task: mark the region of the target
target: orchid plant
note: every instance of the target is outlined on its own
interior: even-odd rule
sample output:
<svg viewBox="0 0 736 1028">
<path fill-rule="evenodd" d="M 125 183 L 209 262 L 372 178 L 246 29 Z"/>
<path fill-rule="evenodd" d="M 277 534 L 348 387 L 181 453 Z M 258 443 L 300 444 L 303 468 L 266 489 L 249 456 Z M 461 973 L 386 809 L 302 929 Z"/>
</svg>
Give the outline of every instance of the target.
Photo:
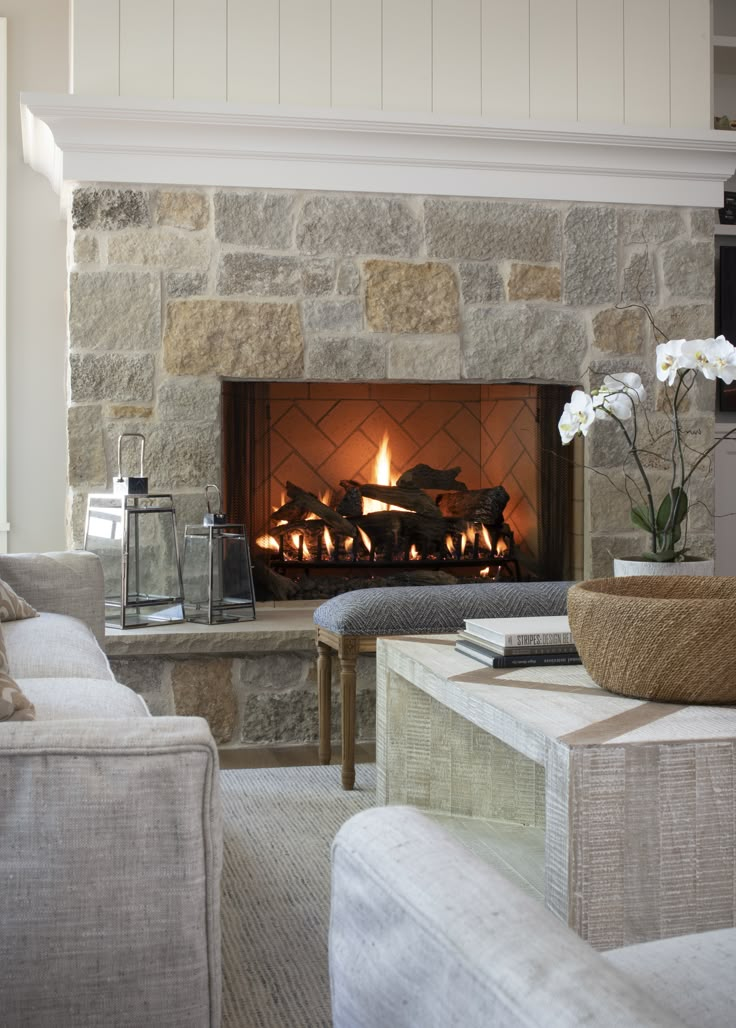
<svg viewBox="0 0 736 1028">
<path fill-rule="evenodd" d="M 644 411 L 645 390 L 637 373 L 618 373 L 605 376 L 602 385 L 589 394 L 577 389 L 564 408 L 558 427 L 563 444 L 568 444 L 578 436 L 587 436 L 596 420 L 613 420 L 623 433 L 628 447 L 624 468 L 633 524 L 649 535 L 649 548 L 640 559 L 667 562 L 685 559 L 686 549 L 683 538 L 683 526 L 688 513 L 687 487 L 695 471 L 717 445 L 719 440 L 701 454 L 684 444 L 680 414 L 681 405 L 700 373 L 708 380 L 720 379 L 728 385 L 736 379 L 736 348 L 722 336 L 715 338 L 688 340 L 672 340 L 656 345 L 656 377 L 673 390 L 669 404 L 671 419 L 670 459 L 671 471 L 667 494 L 657 503 L 649 474 L 641 458 L 649 451 L 642 448 L 640 441 L 640 421 Z M 631 491 L 632 478 L 628 471 L 629 458 L 638 472 L 639 482 L 634 495 Z"/>
</svg>

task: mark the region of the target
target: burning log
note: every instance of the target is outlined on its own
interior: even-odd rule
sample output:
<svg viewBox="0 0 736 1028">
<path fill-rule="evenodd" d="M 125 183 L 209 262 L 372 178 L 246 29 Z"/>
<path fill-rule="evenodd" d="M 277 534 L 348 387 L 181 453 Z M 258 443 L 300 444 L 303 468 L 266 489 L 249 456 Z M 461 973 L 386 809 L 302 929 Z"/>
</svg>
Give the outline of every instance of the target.
<svg viewBox="0 0 736 1028">
<path fill-rule="evenodd" d="M 435 469 L 425 464 L 419 464 L 404 472 L 398 479 L 396 484 L 400 487 L 411 487 L 427 489 L 442 489 L 458 491 L 467 491 L 467 486 L 456 479 L 461 470 L 460 466 L 449 469 Z"/>
<path fill-rule="evenodd" d="M 408 551 L 412 543 L 424 548 L 433 548 L 442 543 L 446 529 L 445 521 L 440 517 L 428 517 L 421 513 L 401 511 L 381 511 L 369 513 L 353 519 L 356 526 L 360 527 L 376 547 L 389 545 L 398 550 Z"/>
<path fill-rule="evenodd" d="M 502 485 L 490 488 L 446 493 L 438 495 L 437 502 L 439 511 L 446 517 L 461 519 L 468 521 L 476 521 L 492 526 L 503 524 L 503 511 L 509 499 L 509 495 Z"/>
<path fill-rule="evenodd" d="M 400 507 L 408 511 L 424 515 L 431 518 L 440 519 L 441 515 L 439 509 L 429 496 L 420 489 L 411 487 L 390 486 L 375 484 L 369 484 L 351 483 L 359 489 L 362 496 L 389 505 Z"/>
<path fill-rule="evenodd" d="M 314 495 L 287 481 L 286 486 L 287 495 L 294 503 L 285 505 L 271 515 L 274 520 L 284 520 L 284 511 L 295 512 L 297 520 L 303 518 L 305 513 L 311 513 L 322 519 L 331 529 L 340 534 L 355 538 L 357 531 L 353 524 L 321 501 Z M 285 520 L 291 520 L 288 516 Z"/>
<path fill-rule="evenodd" d="M 345 517 L 355 517 L 363 514 L 363 505 L 361 492 L 357 484 L 349 480 L 342 480 L 340 483 L 341 487 L 345 490 L 345 494 L 339 502 L 337 506 L 337 512 Z"/>
</svg>

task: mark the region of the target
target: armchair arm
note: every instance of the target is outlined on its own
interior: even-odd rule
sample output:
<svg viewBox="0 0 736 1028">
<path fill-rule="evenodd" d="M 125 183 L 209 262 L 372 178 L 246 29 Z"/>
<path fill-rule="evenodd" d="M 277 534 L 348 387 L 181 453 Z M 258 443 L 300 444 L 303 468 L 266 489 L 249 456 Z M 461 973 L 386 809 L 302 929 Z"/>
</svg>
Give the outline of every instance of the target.
<svg viewBox="0 0 736 1028">
<path fill-rule="evenodd" d="M 222 839 L 215 744 L 205 720 L 173 717 L 149 719 L 7 723 L 0 738 L 0 960 L 9 972 L 0 977 L 0 1005 L 5 1023 L 18 1025 L 65 1024 L 86 1028 L 103 1024 L 164 1028 L 216 1028 L 220 1017 L 219 887 Z"/>
<path fill-rule="evenodd" d="M 101 563 L 96 555 L 85 550 L 42 553 L 28 553 L 0 555 L 0 578 L 8 582 L 13 589 L 39 611 L 66 614 L 81 619 L 91 628 L 103 650 L 105 635 L 104 604 L 104 583 Z"/>
<path fill-rule="evenodd" d="M 655 1028 L 683 1026 L 678 1017 L 648 997 L 538 903 L 450 837 L 448 833 L 410 807 L 375 808 L 352 817 L 338 832 L 332 851 L 333 880 L 329 951 L 334 1028 L 415 1028 L 444 1028 L 449 1025 L 548 1026 L 612 1028 L 627 1025 Z"/>
</svg>

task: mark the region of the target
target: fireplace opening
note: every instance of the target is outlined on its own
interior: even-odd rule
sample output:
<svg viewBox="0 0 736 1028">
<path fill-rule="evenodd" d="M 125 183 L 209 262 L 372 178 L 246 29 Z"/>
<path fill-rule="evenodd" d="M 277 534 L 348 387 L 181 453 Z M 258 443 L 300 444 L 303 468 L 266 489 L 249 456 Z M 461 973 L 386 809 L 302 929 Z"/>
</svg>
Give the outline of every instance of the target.
<svg viewBox="0 0 736 1028">
<path fill-rule="evenodd" d="M 550 429 L 552 412 L 559 411 L 570 390 L 554 386 L 390 383 L 311 383 L 227 381 L 223 383 L 223 494 L 229 516 L 247 524 L 259 598 L 324 598 L 349 589 L 371 585 L 436 584 L 463 581 L 565 577 L 571 558 L 572 479 L 569 462 Z"/>
</svg>

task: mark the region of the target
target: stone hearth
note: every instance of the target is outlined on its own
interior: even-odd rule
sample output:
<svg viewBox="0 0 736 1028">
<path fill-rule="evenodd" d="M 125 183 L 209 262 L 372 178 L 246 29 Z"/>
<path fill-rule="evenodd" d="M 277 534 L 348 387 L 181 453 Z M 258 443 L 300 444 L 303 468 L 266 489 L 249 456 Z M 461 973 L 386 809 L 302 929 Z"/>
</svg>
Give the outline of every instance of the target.
<svg viewBox="0 0 736 1028">
<path fill-rule="evenodd" d="M 661 419 L 653 375 L 654 335 L 641 308 L 615 306 L 645 299 L 662 330 L 672 337 L 709 335 L 713 325 L 713 210 L 701 209 L 256 190 L 89 186 L 75 190 L 70 215 L 70 382 L 69 439 L 70 541 L 79 546 L 87 491 L 111 485 L 116 440 L 122 430 L 145 434 L 151 488 L 174 491 L 181 524 L 200 518 L 203 483 L 219 479 L 221 465 L 219 405 L 221 378 L 303 381 L 583 382 L 611 370 L 637 370 L 649 387 L 651 419 Z M 610 550 L 625 548 L 629 537 L 626 501 L 605 476 L 616 477 L 620 454 L 609 433 L 599 430 L 588 449 L 585 487 L 586 575 L 608 571 Z M 712 435 L 712 394 L 704 382 L 687 415 L 688 438 L 704 448 Z M 692 544 L 702 553 L 712 549 L 711 518 L 695 509 Z M 697 485 L 698 496 L 710 505 L 713 485 L 707 473 Z"/>
</svg>

